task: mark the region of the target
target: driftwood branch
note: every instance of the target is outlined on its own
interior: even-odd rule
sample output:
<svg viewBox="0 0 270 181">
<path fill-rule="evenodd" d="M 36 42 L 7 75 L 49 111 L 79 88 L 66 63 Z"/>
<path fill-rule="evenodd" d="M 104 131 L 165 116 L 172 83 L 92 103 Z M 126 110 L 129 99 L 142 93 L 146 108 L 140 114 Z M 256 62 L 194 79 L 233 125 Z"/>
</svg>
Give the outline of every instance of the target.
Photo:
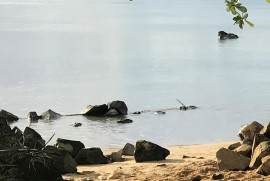
<svg viewBox="0 0 270 181">
<path fill-rule="evenodd" d="M 181 101 L 176 98 L 177 101 L 185 107 L 186 107 Z"/>
<path fill-rule="evenodd" d="M 42 149 L 44 149 L 46 146 L 51 140 L 55 135 L 55 132 L 45 144 Z"/>
</svg>

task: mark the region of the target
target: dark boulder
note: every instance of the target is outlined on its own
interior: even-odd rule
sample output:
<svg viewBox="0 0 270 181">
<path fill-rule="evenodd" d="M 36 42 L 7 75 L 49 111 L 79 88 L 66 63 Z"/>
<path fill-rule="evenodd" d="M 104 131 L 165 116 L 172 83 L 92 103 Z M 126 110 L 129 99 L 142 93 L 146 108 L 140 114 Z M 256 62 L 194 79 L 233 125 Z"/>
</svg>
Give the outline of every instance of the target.
<svg viewBox="0 0 270 181">
<path fill-rule="evenodd" d="M 108 106 L 104 104 L 100 105 L 98 105 L 92 106 L 90 105 L 85 108 L 82 112 L 82 114 L 89 116 L 104 116 L 108 111 Z"/>
<path fill-rule="evenodd" d="M 23 134 L 24 146 L 25 146 L 32 149 L 41 149 L 43 148 L 45 144 L 45 140 L 43 140 L 40 134 L 35 131 L 35 130 L 29 127 L 26 127 Z"/>
<path fill-rule="evenodd" d="M 120 150 L 116 152 L 112 152 L 110 155 L 106 155 L 107 158 L 112 162 L 121 162 L 125 159 L 122 158 L 122 151 L 123 151 L 121 148 Z"/>
<path fill-rule="evenodd" d="M 134 154 L 134 152 L 135 148 L 134 145 L 133 145 L 129 143 L 127 143 L 124 147 L 122 153 L 122 155 L 131 156 L 135 155 Z"/>
<path fill-rule="evenodd" d="M 43 118 L 41 119 L 48 120 L 55 120 L 61 118 L 61 114 L 55 112 L 50 109 L 48 110 L 43 113 L 42 113 L 41 117 Z"/>
<path fill-rule="evenodd" d="M 17 154 L 14 156 L 14 160 L 17 160 L 13 163 L 16 164 L 19 170 L 20 174 L 20 178 L 22 178 L 25 180 L 36 180 L 34 181 L 43 180 L 52 180 L 61 179 L 61 170 L 58 169 L 56 165 L 54 160 L 49 155 L 44 152 L 40 151 L 41 152 L 32 152 L 21 154 Z"/>
<path fill-rule="evenodd" d="M 62 149 L 60 149 L 54 146 L 46 146 L 44 150 L 48 155 L 50 157 L 54 160 L 57 167 L 61 172 L 62 173 L 76 173 L 77 171 L 77 164 L 75 160 L 70 156 L 68 152 Z"/>
<path fill-rule="evenodd" d="M 56 147 L 67 151 L 74 159 L 84 147 L 85 148 L 84 144 L 79 141 L 70 140 L 58 138 L 55 144 Z"/>
<path fill-rule="evenodd" d="M 166 158 L 170 153 L 170 151 L 164 148 L 163 148 L 156 144 L 144 140 L 140 140 L 136 142 L 135 151 L 134 155 L 136 162 L 152 161 L 165 160 Z"/>
<path fill-rule="evenodd" d="M 120 115 L 127 115 L 128 111 L 128 109 L 125 103 L 126 102 L 120 101 L 113 101 L 107 104 L 109 109 L 115 109 L 119 114 Z"/>
<path fill-rule="evenodd" d="M 27 116 L 27 120 L 30 122 L 37 122 L 40 118 L 41 120 L 42 116 L 38 116 L 36 112 L 29 112 Z"/>
<path fill-rule="evenodd" d="M 0 109 L 0 117 L 1 119 L 5 119 L 8 123 L 13 122 L 19 120 L 19 118 L 11 113 L 6 111 L 2 109 L 1 111 Z"/>
<path fill-rule="evenodd" d="M 84 148 L 86 149 L 82 149 L 76 157 L 75 160 L 76 161 L 78 165 L 93 164 L 106 164 L 108 163 L 108 159 L 103 155 L 103 153 L 100 148 Z"/>
</svg>

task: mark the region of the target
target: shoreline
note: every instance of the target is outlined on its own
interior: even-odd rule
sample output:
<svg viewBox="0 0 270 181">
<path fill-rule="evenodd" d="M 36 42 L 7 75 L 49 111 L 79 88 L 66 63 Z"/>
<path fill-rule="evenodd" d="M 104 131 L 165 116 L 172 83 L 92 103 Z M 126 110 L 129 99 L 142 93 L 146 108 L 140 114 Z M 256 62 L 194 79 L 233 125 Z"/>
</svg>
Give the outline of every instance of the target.
<svg viewBox="0 0 270 181">
<path fill-rule="evenodd" d="M 224 180 L 252 180 L 259 181 L 267 179 L 270 180 L 270 176 L 267 177 L 262 175 L 257 174 L 251 170 L 249 171 L 219 171 L 217 165 L 216 154 L 217 150 L 223 147 L 227 147 L 231 144 L 238 141 L 231 141 L 229 142 L 223 142 L 206 144 L 186 145 L 182 145 L 167 147 L 170 151 L 170 155 L 164 160 L 139 163 L 135 163 L 134 157 L 128 156 L 123 157 L 126 161 L 99 165 L 81 165 L 77 167 L 79 174 L 63 174 L 64 179 L 77 181 L 82 180 L 105 180 L 111 177 L 115 180 L 143 180 L 147 181 L 154 180 L 170 180 L 168 181 L 181 180 L 186 181 L 196 177 L 196 176 L 200 176 L 202 180 L 212 180 L 213 174 L 218 174 L 220 173 L 224 175 Z"/>
</svg>

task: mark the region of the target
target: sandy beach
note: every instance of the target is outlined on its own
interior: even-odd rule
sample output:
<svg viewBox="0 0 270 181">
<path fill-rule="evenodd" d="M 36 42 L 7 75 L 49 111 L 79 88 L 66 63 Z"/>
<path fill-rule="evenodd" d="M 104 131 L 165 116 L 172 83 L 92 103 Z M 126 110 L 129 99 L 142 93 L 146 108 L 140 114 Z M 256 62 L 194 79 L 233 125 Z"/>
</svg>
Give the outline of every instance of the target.
<svg viewBox="0 0 270 181">
<path fill-rule="evenodd" d="M 67 174 L 63 175 L 64 179 L 77 181 L 102 180 L 112 179 L 117 180 L 135 180 L 150 181 L 154 180 L 161 181 L 165 180 L 169 181 L 173 181 L 177 180 L 182 181 L 187 181 L 192 179 L 197 176 L 201 176 L 201 180 L 212 180 L 212 174 L 223 174 L 224 176 L 223 180 L 246 181 L 257 181 L 270 180 L 270 176 L 267 177 L 257 174 L 253 171 L 224 171 L 220 172 L 217 166 L 216 153 L 217 150 L 222 147 L 226 147 L 235 142 L 222 142 L 224 143 L 219 143 L 196 145 L 178 146 L 168 147 L 170 154 L 165 160 L 161 161 L 148 162 L 140 163 L 136 163 L 133 157 L 124 157 L 126 161 L 102 165 L 90 165 L 78 166 L 78 174 Z"/>
</svg>

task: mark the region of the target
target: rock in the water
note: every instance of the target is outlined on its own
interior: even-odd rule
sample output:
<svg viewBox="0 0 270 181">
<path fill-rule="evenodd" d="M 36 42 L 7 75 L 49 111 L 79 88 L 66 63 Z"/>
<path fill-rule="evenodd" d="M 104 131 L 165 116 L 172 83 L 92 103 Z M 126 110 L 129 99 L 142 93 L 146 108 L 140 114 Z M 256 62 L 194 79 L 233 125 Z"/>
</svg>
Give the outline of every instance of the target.
<svg viewBox="0 0 270 181">
<path fill-rule="evenodd" d="M 260 133 L 260 132 L 263 128 L 263 126 L 259 123 L 257 121 L 253 121 L 253 122 L 245 127 L 241 130 L 241 133 L 244 139 L 247 139 L 253 141 L 254 137 L 256 133 Z"/>
<path fill-rule="evenodd" d="M 121 148 L 120 150 L 116 152 L 112 152 L 111 154 L 107 156 L 112 162 L 122 162 L 123 160 L 122 155 L 122 151 L 123 151 Z"/>
<path fill-rule="evenodd" d="M 84 144 L 79 141 L 70 140 L 58 138 L 55 144 L 56 147 L 67 151 L 74 159 L 84 147 L 85 148 Z"/>
<path fill-rule="evenodd" d="M 222 40 L 231 39 L 236 39 L 239 37 L 236 35 L 231 33 L 227 33 L 223 31 L 219 31 L 218 34 L 218 39 Z"/>
<path fill-rule="evenodd" d="M 134 145 L 133 145 L 129 143 L 128 143 L 124 146 L 123 150 L 122 155 L 131 156 L 135 155 L 134 154 L 134 152 L 135 148 Z"/>
<path fill-rule="evenodd" d="M 35 149 L 41 149 L 43 148 L 45 144 L 45 139 L 44 141 L 39 133 L 38 133 L 33 129 L 29 127 L 26 127 L 23 133 L 24 145 L 28 147 L 28 148 Z"/>
<path fill-rule="evenodd" d="M 249 167 L 250 158 L 244 156 L 240 154 L 225 148 L 222 148 L 217 151 L 216 156 L 217 157 L 219 170 L 223 171 L 224 170 L 244 170 Z"/>
<path fill-rule="evenodd" d="M 19 120 L 19 118 L 11 113 L 6 111 L 2 109 L 1 111 L 0 109 L 0 118 L 5 119 L 8 123 L 13 122 Z"/>
<path fill-rule="evenodd" d="M 113 101 L 107 104 L 109 109 L 115 109 L 119 114 L 120 115 L 127 115 L 128 109 L 125 103 L 126 102 L 120 101 Z"/>
<path fill-rule="evenodd" d="M 270 155 L 269 155 L 267 156 L 266 156 L 261 159 L 262 163 L 258 169 L 257 168 L 256 173 L 261 174 L 266 176 L 270 175 Z"/>
<path fill-rule="evenodd" d="M 111 117 L 119 115 L 119 112 L 118 114 L 117 110 L 114 109 L 110 109 L 104 116 L 109 117 Z"/>
<path fill-rule="evenodd" d="M 43 118 L 41 119 L 48 120 L 55 120 L 61 118 L 61 114 L 55 112 L 49 109 L 50 110 L 48 110 L 43 113 L 42 113 L 41 117 Z"/>
<path fill-rule="evenodd" d="M 262 134 L 267 137 L 270 138 L 270 120 L 263 128 L 260 132 L 260 134 Z"/>
<path fill-rule="evenodd" d="M 119 123 L 123 123 L 121 124 L 130 123 L 134 122 L 130 119 L 123 119 L 116 122 Z"/>
<path fill-rule="evenodd" d="M 163 148 L 156 144 L 144 140 L 140 140 L 136 142 L 135 151 L 134 155 L 136 162 L 152 161 L 165 160 L 166 158 L 170 153 L 170 151 L 164 148 Z"/>
<path fill-rule="evenodd" d="M 81 113 L 88 116 L 104 116 L 108 111 L 108 106 L 104 104 L 100 105 L 98 105 L 92 106 L 90 105 L 85 108 Z"/>
<path fill-rule="evenodd" d="M 100 148 L 84 148 L 86 149 L 82 149 L 76 157 L 75 160 L 76 161 L 78 165 L 93 164 L 106 164 L 108 163 L 108 159 L 103 155 L 103 153 Z"/>
<path fill-rule="evenodd" d="M 228 149 L 233 150 L 239 147 L 240 145 L 241 147 L 241 143 L 239 142 L 235 143 L 234 143 L 228 146 Z"/>
<path fill-rule="evenodd" d="M 253 155 L 254 151 L 258 145 L 262 142 L 266 141 L 270 141 L 270 139 L 265 136 L 261 134 L 257 133 L 258 134 L 255 134 L 252 147 L 252 153 Z"/>
<path fill-rule="evenodd" d="M 166 114 L 166 112 L 162 111 L 155 111 L 154 114 L 161 115 L 159 114 L 163 115 L 161 114 Z"/>
<path fill-rule="evenodd" d="M 249 167 L 253 169 L 254 169 L 258 168 L 261 164 L 261 162 L 262 164 L 261 159 L 264 157 L 270 154 L 270 141 L 266 141 L 262 142 L 256 147 L 252 156 L 251 163 L 250 161 Z"/>
<path fill-rule="evenodd" d="M 61 172 L 62 173 L 76 173 L 77 171 L 77 164 L 75 160 L 70 156 L 68 152 L 62 149 L 60 149 L 54 146 L 47 146 L 44 150 L 48 155 L 50 157 L 55 161 L 55 164 L 57 167 Z"/>
<path fill-rule="evenodd" d="M 240 146 L 234 150 L 236 152 L 240 154 L 249 158 L 251 158 L 252 148 L 252 146 L 245 144 L 244 144 Z"/>
<path fill-rule="evenodd" d="M 40 118 L 41 120 L 42 116 L 38 116 L 36 112 L 29 112 L 27 116 L 27 120 L 30 122 L 37 122 Z"/>
<path fill-rule="evenodd" d="M 74 122 L 73 127 L 78 127 L 82 126 L 82 123 L 75 123 Z"/>
</svg>

